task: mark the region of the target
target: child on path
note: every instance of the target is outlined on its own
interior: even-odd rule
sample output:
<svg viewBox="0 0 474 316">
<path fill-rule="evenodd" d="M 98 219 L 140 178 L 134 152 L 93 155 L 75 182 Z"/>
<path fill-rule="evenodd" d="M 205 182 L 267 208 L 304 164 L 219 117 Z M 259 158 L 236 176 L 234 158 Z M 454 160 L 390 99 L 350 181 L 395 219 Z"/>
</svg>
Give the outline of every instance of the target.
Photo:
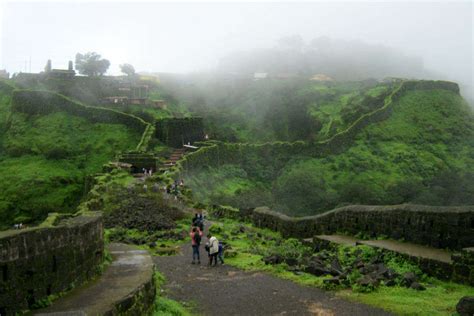
<svg viewBox="0 0 474 316">
<path fill-rule="evenodd" d="M 223 254 L 223 244 L 224 243 L 220 242 L 218 244 L 218 258 L 222 265 L 223 263 L 224 265 Z"/>
<path fill-rule="evenodd" d="M 202 233 L 202 231 L 197 227 L 193 227 L 190 233 L 190 238 L 191 236 L 193 254 L 192 255 L 193 257 L 192 264 L 196 264 L 195 263 L 196 258 L 199 265 L 200 263 L 200 256 L 199 249 L 201 241 Z"/>
</svg>

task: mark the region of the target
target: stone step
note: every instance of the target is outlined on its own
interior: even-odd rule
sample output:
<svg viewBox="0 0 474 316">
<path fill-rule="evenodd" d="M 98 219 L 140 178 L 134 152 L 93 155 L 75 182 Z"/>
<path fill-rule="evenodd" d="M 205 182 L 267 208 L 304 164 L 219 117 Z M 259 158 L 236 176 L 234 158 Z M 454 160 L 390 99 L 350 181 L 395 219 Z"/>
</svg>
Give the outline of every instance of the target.
<svg viewBox="0 0 474 316">
<path fill-rule="evenodd" d="M 73 290 L 57 300 L 48 308 L 36 311 L 34 315 L 115 315 L 124 313 L 136 315 L 143 315 L 148 313 L 154 301 L 155 294 L 156 290 L 153 277 L 154 267 L 151 257 L 148 252 L 129 245 L 112 243 L 108 248 L 113 258 L 112 262 L 98 280 L 89 283 Z"/>
</svg>

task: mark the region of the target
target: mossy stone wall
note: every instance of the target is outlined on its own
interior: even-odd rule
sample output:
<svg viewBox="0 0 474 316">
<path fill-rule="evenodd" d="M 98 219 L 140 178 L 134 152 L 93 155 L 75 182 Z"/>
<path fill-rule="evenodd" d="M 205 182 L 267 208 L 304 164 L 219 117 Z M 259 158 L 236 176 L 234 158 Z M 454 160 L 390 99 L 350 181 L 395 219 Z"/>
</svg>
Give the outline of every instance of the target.
<svg viewBox="0 0 474 316">
<path fill-rule="evenodd" d="M 102 217 L 100 213 L 90 213 L 61 220 L 57 225 L 2 232 L 0 236 L 0 315 L 12 315 L 32 307 L 35 303 L 49 295 L 62 292 L 73 286 L 77 286 L 93 277 L 99 273 L 99 267 L 104 258 L 104 246 Z"/>
<path fill-rule="evenodd" d="M 199 117 L 192 117 L 188 118 L 168 118 L 157 121 L 155 127 L 156 133 L 156 137 L 165 144 L 172 147 L 180 147 L 189 143 L 193 144 L 194 142 L 204 140 L 204 135 L 203 120 Z"/>
<path fill-rule="evenodd" d="M 323 234 L 330 234 L 341 232 L 355 235 L 362 232 L 368 234 L 373 237 L 384 236 L 394 239 L 403 239 L 407 241 L 439 248 L 459 249 L 474 246 L 474 206 L 446 207 L 404 204 L 389 206 L 376 206 L 356 205 L 339 208 L 316 216 L 298 217 L 290 217 L 263 207 L 255 209 L 252 215 L 253 222 L 260 227 L 264 227 L 279 231 L 286 236 L 305 238 Z"/>
</svg>

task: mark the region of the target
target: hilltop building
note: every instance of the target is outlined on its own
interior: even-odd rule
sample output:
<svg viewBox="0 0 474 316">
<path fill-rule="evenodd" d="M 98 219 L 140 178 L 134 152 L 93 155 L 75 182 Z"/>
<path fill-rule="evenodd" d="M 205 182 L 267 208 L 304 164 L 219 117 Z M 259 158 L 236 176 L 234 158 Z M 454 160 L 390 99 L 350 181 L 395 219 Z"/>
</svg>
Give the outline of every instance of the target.
<svg viewBox="0 0 474 316">
<path fill-rule="evenodd" d="M 113 95 L 110 95 L 102 98 L 101 102 L 104 104 L 117 105 L 147 105 L 149 85 L 135 85 L 130 82 L 122 82 L 118 88 L 114 89 Z"/>
<path fill-rule="evenodd" d="M 1 69 L 3 70 L 0 70 L 0 78 L 7 79 L 9 79 L 9 74 L 5 69 Z"/>
<path fill-rule="evenodd" d="M 325 74 L 315 74 L 309 79 L 312 81 L 327 82 L 331 82 L 335 80 L 329 76 Z"/>
<path fill-rule="evenodd" d="M 74 77 L 76 73 L 75 72 L 73 68 L 73 64 L 71 60 L 68 64 L 68 69 L 52 69 L 52 65 L 51 60 L 48 60 L 46 65 L 45 68 L 45 73 L 49 78 L 66 79 L 70 79 Z"/>
</svg>

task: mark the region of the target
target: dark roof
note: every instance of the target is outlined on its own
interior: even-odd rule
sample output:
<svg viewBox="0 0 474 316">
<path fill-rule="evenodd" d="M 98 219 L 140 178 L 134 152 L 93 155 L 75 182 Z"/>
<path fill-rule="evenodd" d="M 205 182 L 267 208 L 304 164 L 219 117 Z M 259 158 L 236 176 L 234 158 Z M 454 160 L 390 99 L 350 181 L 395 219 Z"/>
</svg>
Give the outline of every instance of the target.
<svg viewBox="0 0 474 316">
<path fill-rule="evenodd" d="M 74 70 L 62 69 L 53 69 L 49 72 L 54 73 L 58 73 L 71 74 L 75 74 L 75 71 Z"/>
</svg>

